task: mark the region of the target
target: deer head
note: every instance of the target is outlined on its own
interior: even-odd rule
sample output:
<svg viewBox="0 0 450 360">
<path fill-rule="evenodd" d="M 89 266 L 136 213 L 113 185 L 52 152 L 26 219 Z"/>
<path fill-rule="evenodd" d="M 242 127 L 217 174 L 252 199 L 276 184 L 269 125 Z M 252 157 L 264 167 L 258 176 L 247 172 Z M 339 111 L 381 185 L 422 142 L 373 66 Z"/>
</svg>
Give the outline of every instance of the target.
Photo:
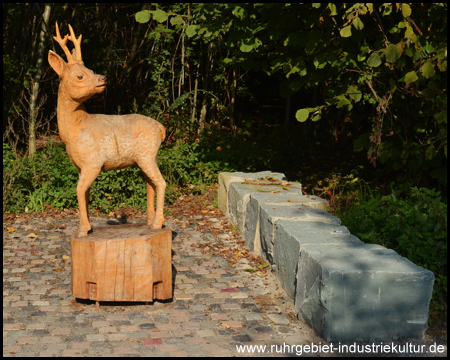
<svg viewBox="0 0 450 360">
<path fill-rule="evenodd" d="M 59 90 L 59 96 L 67 96 L 78 103 L 82 103 L 94 95 L 103 92 L 107 86 L 106 77 L 101 75 L 97 75 L 91 70 L 85 67 L 82 60 L 81 49 L 81 45 L 82 35 L 77 39 L 71 26 L 69 24 L 70 36 L 66 35 L 62 39 L 57 22 L 56 27 L 57 36 L 53 37 L 60 45 L 66 55 L 68 62 L 65 62 L 61 57 L 51 50 L 49 51 L 48 60 L 51 66 L 61 79 Z M 67 46 L 67 40 L 72 41 L 75 47 L 71 53 Z"/>
</svg>

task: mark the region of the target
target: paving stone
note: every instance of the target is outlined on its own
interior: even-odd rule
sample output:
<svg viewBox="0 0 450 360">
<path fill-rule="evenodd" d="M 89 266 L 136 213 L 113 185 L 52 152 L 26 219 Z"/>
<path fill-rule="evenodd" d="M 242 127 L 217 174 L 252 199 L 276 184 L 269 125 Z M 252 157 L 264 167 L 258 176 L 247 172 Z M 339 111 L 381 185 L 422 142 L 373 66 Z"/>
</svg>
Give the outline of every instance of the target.
<svg viewBox="0 0 450 360">
<path fill-rule="evenodd" d="M 11 233 L 4 230 L 3 286 L 4 296 L 4 327 L 3 356 L 41 356 L 54 357 L 77 356 L 117 357 L 134 356 L 243 356 L 237 352 L 236 345 L 253 344 L 266 344 L 270 341 L 283 341 L 283 336 L 299 344 L 327 343 L 322 339 L 316 336 L 307 325 L 288 315 L 295 312 L 295 306 L 285 295 L 275 276 L 268 271 L 263 277 L 242 270 L 251 267 L 245 258 L 231 264 L 219 254 L 204 254 L 197 248 L 190 245 L 207 244 L 211 248 L 219 246 L 226 249 L 246 246 L 241 235 L 227 232 L 218 235 L 205 231 L 211 223 L 221 227 L 226 218 L 217 213 L 213 219 L 203 214 L 193 215 L 205 225 L 188 226 L 188 222 L 169 218 L 167 222 L 174 231 L 173 245 L 176 255 L 173 260 L 174 274 L 174 298 L 170 301 L 147 303 L 106 304 L 101 303 L 98 309 L 93 301 L 74 299 L 71 295 L 71 281 L 70 260 L 62 261 L 62 255 L 70 256 L 70 242 L 68 236 L 78 228 L 78 216 L 67 216 L 63 219 L 53 218 L 37 218 L 25 225 L 23 219 L 16 218 L 14 224 L 18 231 Z M 111 218 L 99 216 L 94 218 L 93 224 L 99 226 L 107 225 Z M 24 237 L 39 228 L 37 240 Z M 67 227 L 62 231 L 51 226 L 62 223 Z M 248 354 L 244 355 L 268 356 L 285 354 Z M 22 251 L 30 248 L 32 241 L 37 251 Z M 21 234 L 19 238 L 13 238 L 13 234 Z"/>
<path fill-rule="evenodd" d="M 290 322 L 290 321 L 286 315 L 282 314 L 267 314 L 268 318 L 272 320 L 274 324 L 289 324 Z"/>
</svg>

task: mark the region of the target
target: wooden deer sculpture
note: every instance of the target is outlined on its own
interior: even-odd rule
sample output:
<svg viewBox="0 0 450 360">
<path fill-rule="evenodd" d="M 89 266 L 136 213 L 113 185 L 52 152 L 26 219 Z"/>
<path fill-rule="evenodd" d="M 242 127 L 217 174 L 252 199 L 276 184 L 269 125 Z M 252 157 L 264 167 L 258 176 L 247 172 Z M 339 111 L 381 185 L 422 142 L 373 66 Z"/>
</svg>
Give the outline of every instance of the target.
<svg viewBox="0 0 450 360">
<path fill-rule="evenodd" d="M 61 37 L 57 22 L 56 25 L 56 40 L 65 52 L 68 61 L 67 63 L 53 51 L 49 50 L 48 61 L 60 78 L 57 108 L 57 119 L 60 136 L 66 147 L 69 158 L 77 168 L 79 173 L 79 179 L 77 187 L 77 193 L 80 215 L 79 237 L 86 236 L 91 227 L 88 216 L 89 188 L 102 170 L 120 169 L 136 165 L 140 167 L 145 177 L 147 184 L 147 223 L 154 229 L 161 229 L 164 221 L 163 213 L 164 199 L 166 184 L 156 164 L 156 157 L 161 144 L 165 138 L 165 129 L 160 123 L 151 118 L 136 114 L 126 115 L 116 115 L 88 114 L 83 103 L 94 95 L 101 93 L 105 90 L 107 81 L 105 76 L 97 75 L 91 70 L 85 67 L 81 55 L 81 34 L 77 40 L 70 24 L 70 36 Z M 71 54 L 66 44 L 68 39 L 73 42 L 75 48 Z M 156 214 L 154 208 L 154 199 L 155 189 L 157 194 Z"/>
</svg>

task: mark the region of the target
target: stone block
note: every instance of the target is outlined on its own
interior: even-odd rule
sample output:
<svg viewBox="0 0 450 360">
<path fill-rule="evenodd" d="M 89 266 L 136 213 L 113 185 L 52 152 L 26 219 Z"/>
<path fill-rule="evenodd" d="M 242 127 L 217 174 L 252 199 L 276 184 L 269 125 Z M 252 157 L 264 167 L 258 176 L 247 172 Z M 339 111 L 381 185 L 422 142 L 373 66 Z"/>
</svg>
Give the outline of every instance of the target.
<svg viewBox="0 0 450 360">
<path fill-rule="evenodd" d="M 306 245 L 311 245 L 311 244 L 328 246 L 335 245 L 363 244 L 360 240 L 351 234 L 346 227 L 340 225 L 321 222 L 302 222 L 286 220 L 279 220 L 275 224 L 272 247 L 273 251 L 273 267 L 282 286 L 288 295 L 295 299 L 296 294 L 298 263 L 301 248 Z"/>
<path fill-rule="evenodd" d="M 299 318 L 314 328 L 317 333 L 327 341 L 389 341 L 409 339 L 422 339 L 427 326 L 429 303 L 431 299 L 435 274 L 414 264 L 392 250 L 374 244 L 346 244 L 344 245 L 306 245 L 301 247 L 297 271 L 297 282 L 295 303 Z"/>
<path fill-rule="evenodd" d="M 233 184 L 230 193 L 229 200 L 231 197 L 230 206 L 231 212 L 238 214 L 237 217 L 241 216 L 234 208 L 235 204 L 239 204 L 241 211 L 245 216 L 241 218 L 244 224 L 243 230 L 239 227 L 247 244 L 255 254 L 264 256 L 268 261 L 272 262 L 273 227 L 276 221 L 283 219 L 302 221 L 313 221 L 318 219 L 320 221 L 340 224 L 340 220 L 320 209 L 326 208 L 327 201 L 315 197 L 309 198 L 305 196 L 301 195 L 300 184 L 295 188 L 291 186 L 289 191 L 276 189 L 279 192 L 264 192 L 252 191 L 256 188 L 247 184 Z M 238 199 L 243 199 L 242 204 L 234 199 L 234 193 L 239 193 Z M 233 219 L 237 224 L 242 222 L 238 219 L 234 219 L 234 215 L 230 215 L 230 219 Z M 263 188 L 270 189 L 270 186 Z"/>
<path fill-rule="evenodd" d="M 282 206 L 275 204 L 265 203 L 267 204 L 260 204 L 259 217 L 259 221 L 260 243 L 262 256 L 272 263 L 273 263 L 274 228 L 276 221 L 285 220 L 295 221 L 303 223 L 312 222 L 322 222 L 336 225 L 340 225 L 340 219 L 330 214 L 325 211 L 307 206 Z M 249 203 L 248 207 L 254 204 L 255 200 L 252 198 Z M 259 241 L 256 237 L 255 242 Z M 300 224 L 298 226 L 300 227 L 304 224 Z"/>
<path fill-rule="evenodd" d="M 395 252 L 379 245 L 365 244 L 349 233 L 348 229 L 341 225 L 340 220 L 326 212 L 327 202 L 315 196 L 303 196 L 301 190 L 301 184 L 283 184 L 264 178 L 275 175 L 267 172 L 253 174 L 243 173 L 239 176 L 235 173 L 221 178 L 222 186 L 218 189 L 224 194 L 225 212 L 230 220 L 238 226 L 251 250 L 269 261 L 286 293 L 294 298 L 298 317 L 310 325 L 317 333 L 328 341 L 390 341 L 423 338 L 427 325 L 429 304 L 432 294 L 434 279 L 433 273 L 418 266 Z M 277 179 L 287 181 L 281 173 Z"/>
<path fill-rule="evenodd" d="M 272 203 L 285 206 L 307 206 L 319 209 L 324 210 L 328 207 L 328 202 L 320 197 L 307 195 L 302 195 L 302 188 L 300 183 L 290 183 L 290 185 L 284 186 L 277 185 L 268 186 L 244 184 L 248 188 L 256 191 L 251 195 L 261 204 L 265 204 Z"/>
<path fill-rule="evenodd" d="M 263 172 L 252 173 L 236 172 L 232 173 L 228 172 L 223 172 L 219 174 L 218 199 L 218 205 L 223 214 L 228 215 L 228 204 L 229 202 L 228 197 L 229 185 L 234 182 L 243 182 L 247 179 L 254 179 L 265 178 L 268 176 L 272 177 L 278 180 L 286 181 L 287 179 L 285 175 L 281 173 L 276 173 L 269 171 L 261 171 Z"/>
<path fill-rule="evenodd" d="M 247 244 L 252 251 L 257 255 L 261 255 L 260 236 L 260 221 L 259 210 L 260 212 L 259 203 L 254 198 L 249 196 L 248 200 L 246 203 L 246 216 L 244 220 L 244 231 L 240 233 L 242 233 Z"/>
<path fill-rule="evenodd" d="M 230 221 L 233 225 L 237 225 L 240 232 L 244 234 L 244 226 L 246 219 L 247 204 L 250 198 L 250 194 L 253 192 L 240 183 L 234 183 L 229 187 L 228 192 L 228 204 L 227 209 L 228 213 L 228 217 Z"/>
</svg>

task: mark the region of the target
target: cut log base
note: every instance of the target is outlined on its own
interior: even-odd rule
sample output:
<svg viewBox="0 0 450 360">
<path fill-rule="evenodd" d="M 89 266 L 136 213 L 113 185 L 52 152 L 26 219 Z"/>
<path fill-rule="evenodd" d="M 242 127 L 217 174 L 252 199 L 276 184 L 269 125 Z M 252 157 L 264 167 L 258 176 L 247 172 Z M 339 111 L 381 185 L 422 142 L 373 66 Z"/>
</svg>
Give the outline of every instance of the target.
<svg viewBox="0 0 450 360">
<path fill-rule="evenodd" d="M 72 267 L 72 294 L 76 298 L 95 300 L 98 307 L 100 301 L 115 301 L 152 302 L 156 299 L 165 300 L 172 298 L 172 270 L 171 257 L 172 231 L 166 228 L 155 230 L 144 224 L 124 224 L 99 227 L 85 237 L 79 237 L 77 232 L 71 235 Z"/>
</svg>

